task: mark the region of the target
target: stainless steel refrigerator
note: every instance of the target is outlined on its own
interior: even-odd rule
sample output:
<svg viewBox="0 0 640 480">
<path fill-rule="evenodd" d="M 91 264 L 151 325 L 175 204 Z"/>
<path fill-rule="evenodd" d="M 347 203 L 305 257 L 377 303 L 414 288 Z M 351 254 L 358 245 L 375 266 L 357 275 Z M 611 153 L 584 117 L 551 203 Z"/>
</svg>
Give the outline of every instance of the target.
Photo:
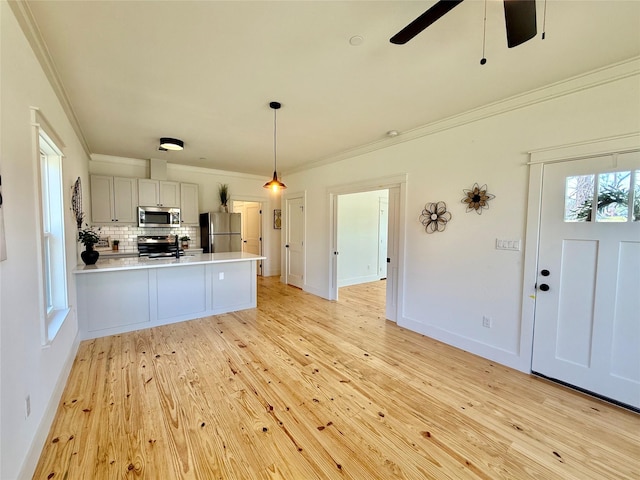
<svg viewBox="0 0 640 480">
<path fill-rule="evenodd" d="M 238 252 L 242 251 L 241 232 L 241 213 L 206 212 L 200 214 L 200 225 L 201 245 L 204 253 Z"/>
</svg>

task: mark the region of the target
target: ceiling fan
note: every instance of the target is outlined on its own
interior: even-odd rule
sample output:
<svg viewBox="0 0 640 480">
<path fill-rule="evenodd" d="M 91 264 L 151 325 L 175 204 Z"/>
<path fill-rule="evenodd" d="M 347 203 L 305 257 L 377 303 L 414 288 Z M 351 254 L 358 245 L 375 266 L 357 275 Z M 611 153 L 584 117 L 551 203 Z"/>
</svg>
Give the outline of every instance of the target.
<svg viewBox="0 0 640 480">
<path fill-rule="evenodd" d="M 507 43 L 509 48 L 517 46 L 527 41 L 535 36 L 537 32 L 536 23 L 536 11 L 535 0 L 504 0 L 504 7 L 507 38 Z M 410 23 L 390 39 L 390 43 L 401 45 L 406 43 L 461 3 L 464 0 L 440 0 L 430 8 Z"/>
</svg>

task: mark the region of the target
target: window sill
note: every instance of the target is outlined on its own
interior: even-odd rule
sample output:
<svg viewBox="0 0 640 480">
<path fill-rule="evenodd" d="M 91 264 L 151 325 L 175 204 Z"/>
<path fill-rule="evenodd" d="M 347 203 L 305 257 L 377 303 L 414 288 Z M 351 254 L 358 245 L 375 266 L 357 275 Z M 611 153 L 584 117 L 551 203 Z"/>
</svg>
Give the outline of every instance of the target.
<svg viewBox="0 0 640 480">
<path fill-rule="evenodd" d="M 47 320 L 47 337 L 46 341 L 44 345 L 47 346 L 51 344 L 67 318 L 71 310 L 70 308 L 65 308 L 52 311 Z"/>
</svg>

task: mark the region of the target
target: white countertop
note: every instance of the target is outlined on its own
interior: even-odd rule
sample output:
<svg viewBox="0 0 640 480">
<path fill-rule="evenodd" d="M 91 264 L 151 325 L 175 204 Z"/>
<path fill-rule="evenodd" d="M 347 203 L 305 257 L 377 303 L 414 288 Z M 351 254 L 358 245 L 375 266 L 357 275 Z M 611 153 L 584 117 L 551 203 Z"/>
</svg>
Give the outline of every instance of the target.
<svg viewBox="0 0 640 480">
<path fill-rule="evenodd" d="M 94 273 L 109 271 L 118 271 L 134 269 L 141 269 L 171 267 L 199 264 L 236 262 L 260 260 L 266 259 L 266 257 L 242 252 L 229 252 L 225 253 L 201 254 L 186 255 L 182 256 L 178 259 L 171 257 L 165 257 L 152 259 L 145 257 L 137 257 L 119 258 L 101 259 L 94 265 L 78 265 L 74 271 L 75 274 Z"/>
</svg>

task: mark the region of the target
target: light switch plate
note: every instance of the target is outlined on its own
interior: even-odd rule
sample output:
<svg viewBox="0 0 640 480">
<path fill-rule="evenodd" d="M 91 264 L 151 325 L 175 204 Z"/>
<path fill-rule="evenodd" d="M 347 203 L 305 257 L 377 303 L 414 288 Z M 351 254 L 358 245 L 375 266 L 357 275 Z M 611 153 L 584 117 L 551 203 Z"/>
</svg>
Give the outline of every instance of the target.
<svg viewBox="0 0 640 480">
<path fill-rule="evenodd" d="M 496 249 L 501 250 L 520 251 L 521 247 L 521 240 L 500 239 L 496 238 Z"/>
</svg>

